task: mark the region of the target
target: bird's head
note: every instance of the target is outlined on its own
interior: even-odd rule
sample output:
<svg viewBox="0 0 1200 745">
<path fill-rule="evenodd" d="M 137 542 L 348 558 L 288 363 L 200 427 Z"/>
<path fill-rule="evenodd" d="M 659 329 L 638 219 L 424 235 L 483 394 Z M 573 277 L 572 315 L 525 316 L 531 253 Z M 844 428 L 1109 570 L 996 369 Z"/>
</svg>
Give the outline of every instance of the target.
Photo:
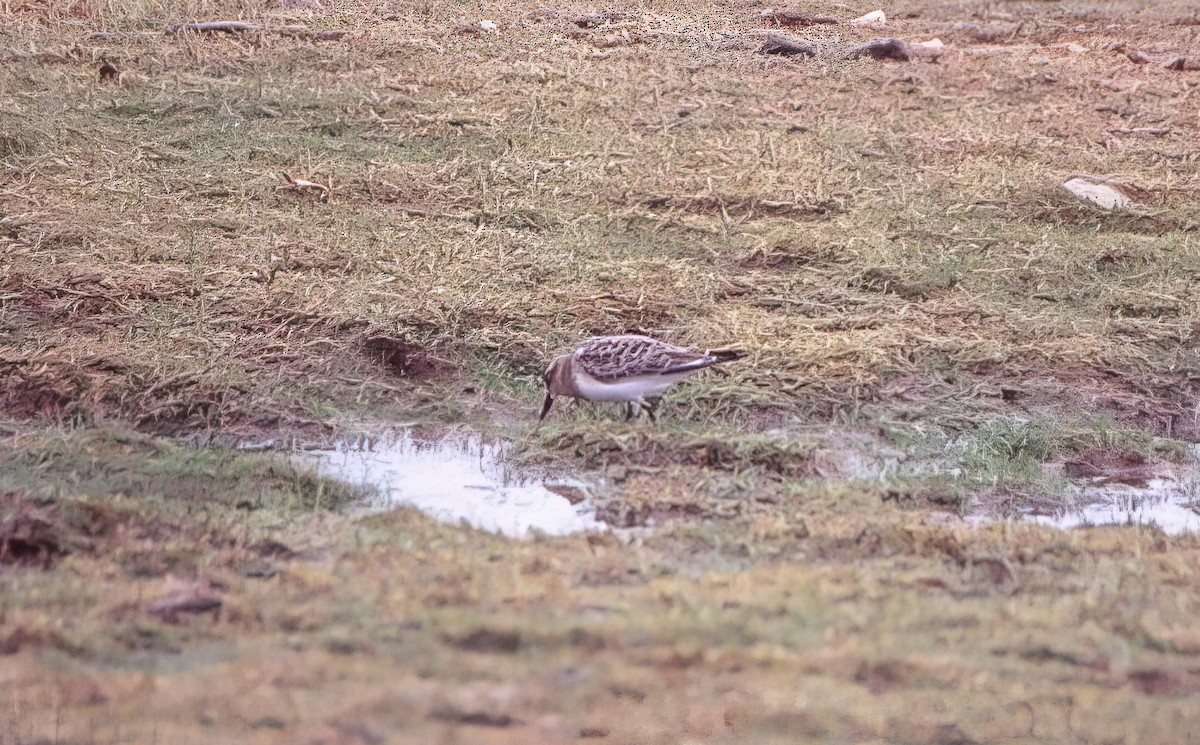
<svg viewBox="0 0 1200 745">
<path fill-rule="evenodd" d="M 563 395 L 575 395 L 575 389 L 571 372 L 571 355 L 567 354 L 555 358 L 549 366 L 543 376 L 543 381 L 546 389 L 545 396 L 539 417 L 539 421 L 543 420 L 548 413 L 556 397 Z"/>
</svg>

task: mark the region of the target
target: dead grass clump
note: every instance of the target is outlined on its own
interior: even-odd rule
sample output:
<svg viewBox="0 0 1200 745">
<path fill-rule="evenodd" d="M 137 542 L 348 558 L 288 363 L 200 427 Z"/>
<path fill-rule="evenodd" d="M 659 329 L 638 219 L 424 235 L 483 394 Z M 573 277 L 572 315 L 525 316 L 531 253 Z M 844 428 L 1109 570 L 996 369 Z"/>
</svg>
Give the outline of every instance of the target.
<svg viewBox="0 0 1200 745">
<path fill-rule="evenodd" d="M 42 359 L 0 359 L 0 413 L 7 417 L 18 420 L 41 419 L 58 420 L 87 412 L 86 402 L 96 396 L 89 380 L 77 366 L 65 362 Z"/>
<path fill-rule="evenodd" d="M 16 267 L 10 265 L 0 272 L 0 291 L 17 296 L 23 306 L 31 313 L 48 315 L 58 320 L 72 320 L 78 317 L 109 316 L 108 323 L 128 319 L 136 313 L 130 305 L 132 301 L 158 302 L 192 293 L 191 285 L 180 272 L 165 268 L 74 262 L 33 268 L 26 259 Z"/>
<path fill-rule="evenodd" d="M 677 324 L 681 312 L 691 310 L 691 303 L 665 301 L 656 293 L 643 291 L 635 296 L 631 293 L 619 292 L 606 292 L 588 296 L 563 297 L 564 312 L 571 315 L 581 331 L 581 336 L 585 338 L 611 334 L 644 334 L 653 329 L 669 328 Z"/>
<path fill-rule="evenodd" d="M 641 202 L 646 208 L 676 210 L 684 213 L 715 216 L 737 217 L 747 219 L 755 217 L 773 217 L 812 218 L 842 211 L 845 207 L 837 201 L 830 199 L 811 202 L 768 199 L 758 197 L 724 194 L 697 194 L 693 195 L 657 195 L 645 197 Z"/>
<path fill-rule="evenodd" d="M 833 246 L 814 244 L 812 245 L 785 245 L 768 248 L 756 248 L 745 253 L 738 258 L 737 262 L 741 267 L 783 270 L 806 266 L 825 266 L 839 259 L 839 253 Z"/>
<path fill-rule="evenodd" d="M 892 270 L 880 267 L 873 267 L 862 272 L 852 286 L 873 292 L 896 295 L 907 300 L 918 301 L 927 299 L 937 292 L 941 288 L 931 283 L 916 282 L 909 280 Z"/>
<path fill-rule="evenodd" d="M 35 135 L 29 132 L 22 132 L 6 128 L 4 131 L 0 131 L 0 159 L 18 158 L 32 155 L 36 152 L 39 140 Z"/>
</svg>

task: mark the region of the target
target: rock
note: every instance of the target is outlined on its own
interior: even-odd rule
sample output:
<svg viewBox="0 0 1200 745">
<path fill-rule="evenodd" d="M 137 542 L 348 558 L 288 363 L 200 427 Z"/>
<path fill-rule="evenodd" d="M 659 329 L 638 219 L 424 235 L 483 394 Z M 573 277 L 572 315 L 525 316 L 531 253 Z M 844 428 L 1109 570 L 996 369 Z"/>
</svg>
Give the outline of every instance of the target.
<svg viewBox="0 0 1200 745">
<path fill-rule="evenodd" d="M 916 43 L 910 45 L 910 50 L 914 56 L 930 60 L 936 60 L 944 53 L 945 45 L 939 38 L 934 38 L 930 40 Z"/>
<path fill-rule="evenodd" d="M 1121 209 L 1127 209 L 1137 206 L 1135 201 L 1127 194 L 1120 184 L 1087 176 L 1080 176 L 1063 183 L 1063 187 L 1076 198 L 1106 211 Z"/>
<path fill-rule="evenodd" d="M 886 14 L 881 10 L 876 10 L 847 22 L 852 25 L 869 26 L 879 26 L 881 27 L 886 25 Z"/>
</svg>

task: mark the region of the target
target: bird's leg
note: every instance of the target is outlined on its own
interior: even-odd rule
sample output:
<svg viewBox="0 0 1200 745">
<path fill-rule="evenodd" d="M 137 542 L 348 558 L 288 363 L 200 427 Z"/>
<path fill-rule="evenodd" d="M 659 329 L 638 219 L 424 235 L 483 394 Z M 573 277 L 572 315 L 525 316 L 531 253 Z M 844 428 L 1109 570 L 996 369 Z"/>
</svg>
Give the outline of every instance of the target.
<svg viewBox="0 0 1200 745">
<path fill-rule="evenodd" d="M 657 406 L 657 400 L 649 401 L 643 399 L 639 399 L 638 403 L 640 407 L 646 414 L 652 422 L 657 422 L 656 412 Z"/>
<path fill-rule="evenodd" d="M 626 412 L 625 421 L 633 419 L 635 411 L 634 401 L 628 401 L 624 402 L 625 414 Z"/>
</svg>

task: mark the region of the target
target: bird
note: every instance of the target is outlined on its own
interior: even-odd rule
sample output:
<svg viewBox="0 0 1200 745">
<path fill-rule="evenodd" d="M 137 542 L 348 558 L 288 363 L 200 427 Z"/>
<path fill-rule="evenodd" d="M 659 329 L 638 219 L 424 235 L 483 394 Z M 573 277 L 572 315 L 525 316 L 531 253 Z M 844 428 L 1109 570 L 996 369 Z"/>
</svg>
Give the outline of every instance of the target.
<svg viewBox="0 0 1200 745">
<path fill-rule="evenodd" d="M 550 364 L 543 376 L 546 392 L 539 418 L 539 424 L 546 417 L 557 397 L 568 397 L 580 400 L 625 403 L 627 420 L 643 410 L 652 421 L 656 421 L 656 403 L 651 401 L 677 382 L 713 365 L 742 358 L 746 353 L 732 348 L 713 349 L 699 352 L 641 335 L 618 335 L 591 338 L 583 342 L 572 352 L 556 357 Z"/>
</svg>

